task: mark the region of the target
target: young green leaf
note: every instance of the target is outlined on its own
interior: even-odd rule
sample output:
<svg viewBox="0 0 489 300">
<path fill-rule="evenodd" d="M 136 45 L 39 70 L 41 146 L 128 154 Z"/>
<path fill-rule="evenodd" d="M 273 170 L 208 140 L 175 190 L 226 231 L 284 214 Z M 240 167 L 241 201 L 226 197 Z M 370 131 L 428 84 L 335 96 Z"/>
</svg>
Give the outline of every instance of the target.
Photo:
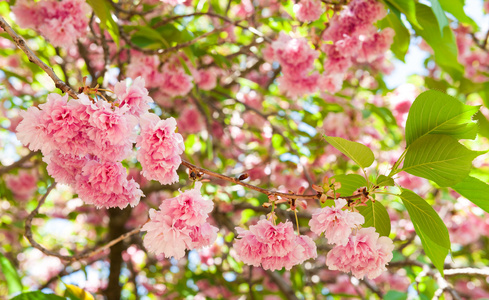
<svg viewBox="0 0 489 300">
<path fill-rule="evenodd" d="M 68 284 L 65 284 L 66 288 L 65 296 L 66 296 L 72 300 L 94 300 L 94 298 L 92 294 L 84 290 L 77 286 Z"/>
<path fill-rule="evenodd" d="M 338 137 L 332 137 L 324 136 L 325 140 L 331 145 L 351 159 L 358 165 L 362 168 L 368 167 L 373 163 L 374 159 L 374 155 L 372 151 L 366 146 L 362 144 L 355 142 L 349 141 L 345 139 Z"/>
<path fill-rule="evenodd" d="M 475 204 L 485 211 L 489 213 L 489 185 L 486 183 L 474 177 L 468 176 L 460 182 L 453 186 L 452 187 L 455 191 Z"/>
<path fill-rule="evenodd" d="M 378 22 L 378 26 L 381 28 L 391 27 L 390 28 L 394 29 L 395 33 L 391 47 L 391 50 L 397 58 L 404 62 L 404 59 L 409 47 L 410 41 L 410 35 L 409 31 L 402 22 L 400 11 L 387 1 L 386 3 L 390 10 L 386 17 Z"/>
<path fill-rule="evenodd" d="M 381 186 L 393 186 L 395 185 L 394 180 L 390 177 L 383 175 L 379 175 L 378 179 L 377 177 L 377 181 L 376 185 Z"/>
<path fill-rule="evenodd" d="M 450 243 L 448 231 L 444 223 L 433 208 L 423 199 L 415 193 L 406 189 L 402 189 L 402 192 L 399 196 L 407 209 L 416 231 L 422 242 L 426 253 L 430 258 L 440 272 L 443 274 L 443 262 L 450 249 Z"/>
<path fill-rule="evenodd" d="M 411 106 L 406 123 L 406 139 L 407 147 L 417 139 L 429 134 L 443 134 L 452 136 L 456 138 L 461 138 L 472 139 L 476 137 L 477 133 L 477 124 L 470 119 L 479 109 L 479 107 L 466 105 L 457 100 L 457 99 L 446 94 L 435 90 L 430 90 L 420 94 Z"/>
<path fill-rule="evenodd" d="M 375 227 L 376 231 L 382 236 L 389 236 L 391 229 L 391 224 L 389 216 L 384 206 L 378 201 L 372 202 L 374 201 L 368 201 L 366 206 L 358 206 L 357 208 L 358 212 L 364 216 L 365 220 L 363 227 Z"/>
<path fill-rule="evenodd" d="M 459 63 L 457 58 L 458 54 L 458 51 L 454 35 L 449 26 L 443 27 L 443 34 L 440 33 L 440 27 L 433 11 L 431 7 L 424 5 L 420 3 L 416 3 L 416 17 L 422 27 L 422 29 L 414 27 L 416 34 L 422 37 L 431 47 L 433 49 L 436 63 L 444 70 L 450 74 L 453 79 L 458 80 L 462 78 L 464 67 Z"/>
<path fill-rule="evenodd" d="M 407 151 L 402 170 L 414 175 L 435 181 L 439 186 L 452 186 L 463 180 L 469 173 L 472 166 L 472 159 L 486 152 L 475 151 L 471 151 L 461 144 L 453 137 L 445 135 L 426 135 L 421 138 L 417 139 L 414 143 L 410 145 Z"/>
<path fill-rule="evenodd" d="M 408 21 L 415 27 L 422 29 L 422 27 L 418 22 L 416 15 L 416 10 L 415 3 L 417 3 L 413 0 L 387 0 L 387 2 L 394 6 L 396 8 L 405 15 Z"/>
<path fill-rule="evenodd" d="M 353 195 L 356 190 L 367 185 L 367 183 L 364 177 L 360 175 L 356 174 L 343 174 L 339 175 L 336 175 L 330 178 L 334 178 L 336 183 L 337 182 L 341 183 L 341 187 L 335 191 L 340 194 L 342 196 L 349 196 Z"/>
<path fill-rule="evenodd" d="M 0 270 L 3 275 L 5 278 L 7 285 L 9 295 L 16 293 L 21 292 L 23 288 L 22 285 L 21 280 L 15 268 L 11 263 L 5 256 L 0 253 Z"/>
<path fill-rule="evenodd" d="M 416 232 L 420 238 L 422 243 L 423 248 L 426 254 L 430 259 L 434 265 L 443 276 L 444 264 L 446 258 L 450 250 L 449 248 L 442 247 L 436 243 L 426 235 L 426 233 L 421 230 L 419 225 L 415 224 L 414 223 L 414 227 Z"/>
</svg>

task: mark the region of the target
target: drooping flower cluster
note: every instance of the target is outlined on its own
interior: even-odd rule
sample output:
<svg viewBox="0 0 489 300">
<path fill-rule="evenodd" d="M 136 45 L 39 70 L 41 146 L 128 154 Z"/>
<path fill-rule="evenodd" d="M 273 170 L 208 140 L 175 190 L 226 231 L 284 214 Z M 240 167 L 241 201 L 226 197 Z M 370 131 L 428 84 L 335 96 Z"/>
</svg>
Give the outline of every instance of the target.
<svg viewBox="0 0 489 300">
<path fill-rule="evenodd" d="M 137 204 L 142 194 L 138 184 L 132 179 L 128 181 L 126 170 L 121 163 L 131 152 L 136 138 L 135 128 L 138 122 L 137 115 L 148 110 L 148 103 L 153 102 L 144 86 L 144 82 L 141 78 L 137 78 L 131 87 L 126 87 L 126 82 L 121 82 L 116 85 L 116 94 L 118 98 L 115 105 L 111 104 L 104 100 L 93 101 L 86 94 L 80 94 L 78 99 L 68 101 L 68 95 L 62 96 L 55 94 L 48 95 L 47 102 L 36 107 L 29 108 L 26 112 L 22 112 L 23 119 L 17 127 L 17 136 L 19 140 L 33 151 L 41 150 L 43 154 L 43 160 L 48 164 L 47 169 L 49 174 L 54 177 L 57 182 L 72 185 L 81 198 L 87 203 L 102 207 L 118 207 L 123 208 L 129 204 L 133 206 Z"/>
<path fill-rule="evenodd" d="M 328 253 L 326 264 L 332 270 L 339 270 L 345 272 L 351 272 L 356 277 L 360 279 L 366 275 L 372 279 L 378 276 L 386 269 L 385 265 L 392 259 L 392 251 L 394 247 L 392 240 L 387 237 L 380 237 L 373 227 L 363 228 L 356 231 L 360 225 L 364 223 L 364 217 L 358 213 L 343 209 L 348 202 L 344 199 L 340 198 L 335 201 L 335 207 L 324 207 L 313 212 L 312 218 L 309 223 L 311 230 L 318 235 L 324 232 L 329 244 L 336 244 L 334 248 Z"/>
<path fill-rule="evenodd" d="M 140 148 L 137 155 L 137 158 L 141 164 L 143 170 L 142 173 L 144 177 L 150 180 L 157 180 L 162 184 L 171 184 L 178 181 L 178 175 L 176 171 L 181 163 L 180 155 L 184 152 L 184 145 L 183 138 L 180 134 L 175 132 L 177 123 L 174 118 L 169 118 L 165 120 L 161 120 L 156 114 L 147 113 L 141 116 L 140 124 L 141 128 L 141 135 L 138 137 L 136 146 Z"/>
<path fill-rule="evenodd" d="M 324 207 L 313 212 L 309 225 L 311 227 L 311 231 L 319 235 L 324 232 L 329 244 L 337 244 L 343 246 L 347 244 L 353 229 L 364 223 L 365 220 L 363 216 L 357 212 L 352 212 L 348 210 L 342 210 L 348 202 L 344 199 L 340 198 L 335 201 L 335 207 Z"/>
<path fill-rule="evenodd" d="M 324 32 L 322 36 L 322 40 L 333 43 L 324 43 L 321 48 L 328 56 L 323 67 L 327 71 L 323 75 L 322 83 L 323 83 L 322 89 L 326 89 L 330 92 L 337 92 L 341 87 L 341 82 L 338 78 L 343 79 L 344 75 L 348 68 L 354 64 L 365 63 L 374 63 L 378 60 L 382 60 L 385 52 L 389 49 L 393 41 L 394 31 L 390 28 L 386 28 L 379 32 L 373 24 L 377 21 L 385 17 L 387 12 L 382 3 L 374 0 L 352 0 L 346 8 L 332 18 L 329 26 Z M 337 84 L 332 84 L 332 80 Z"/>
<path fill-rule="evenodd" d="M 150 221 L 143 226 L 141 230 L 147 232 L 143 242 L 145 247 L 150 251 L 156 254 L 164 254 L 166 258 L 173 257 L 179 259 L 183 257 L 186 249 L 190 250 L 210 246 L 216 240 L 218 228 L 207 223 L 208 214 L 213 210 L 213 202 L 203 198 L 200 192 L 202 182 L 196 182 L 194 188 L 185 192 L 174 198 L 164 200 L 157 211 L 153 209 L 150 210 Z"/>
<path fill-rule="evenodd" d="M 314 242 L 310 237 L 303 235 L 297 236 L 294 232 L 293 226 L 291 222 L 287 222 L 274 225 L 268 220 L 260 220 L 257 224 L 252 226 L 247 230 L 237 227 L 238 238 L 234 243 L 234 248 L 239 259 L 245 263 L 257 267 L 261 265 L 264 269 L 272 270 L 279 270 L 283 268 L 290 270 L 293 266 L 301 263 L 308 259 L 317 257 L 316 246 Z"/>
<path fill-rule="evenodd" d="M 319 74 L 316 72 L 309 74 L 314 68 L 314 61 L 319 55 L 319 53 L 311 48 L 305 38 L 294 38 L 282 32 L 280 32 L 279 38 L 271 44 L 271 48 L 273 49 L 274 59 L 279 62 L 282 68 L 283 76 L 279 77 L 278 81 L 280 89 L 290 97 L 296 98 L 308 93 L 312 93 L 316 91 L 317 87 L 317 82 L 319 78 Z"/>
<path fill-rule="evenodd" d="M 42 0 L 37 2 L 26 0 L 18 0 L 15 6 L 12 7 L 12 11 L 15 15 L 18 24 L 23 27 L 30 27 L 37 30 L 55 46 L 67 47 L 73 45 L 78 38 L 85 36 L 88 26 L 88 15 L 91 9 L 84 0 L 64 0 L 60 1 L 54 0 Z"/>
<path fill-rule="evenodd" d="M 360 279 L 366 277 L 373 279 L 380 275 L 386 269 L 385 265 L 391 260 L 393 256 L 392 252 L 394 248 L 392 240 L 387 237 L 380 237 L 373 227 L 359 229 L 356 235 L 350 235 L 347 245 L 336 245 L 327 255 L 326 265 L 332 270 L 337 270 L 345 272 L 351 272 L 355 277 Z"/>
</svg>

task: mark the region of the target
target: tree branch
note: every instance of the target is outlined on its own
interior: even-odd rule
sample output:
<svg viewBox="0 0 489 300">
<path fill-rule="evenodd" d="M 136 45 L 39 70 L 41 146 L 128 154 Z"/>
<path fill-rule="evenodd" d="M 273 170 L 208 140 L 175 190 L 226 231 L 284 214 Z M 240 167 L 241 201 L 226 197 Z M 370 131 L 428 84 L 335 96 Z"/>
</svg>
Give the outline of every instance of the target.
<svg viewBox="0 0 489 300">
<path fill-rule="evenodd" d="M 67 261 L 76 261 L 89 258 L 109 248 L 127 238 L 140 232 L 142 225 L 113 239 L 105 245 L 95 249 L 90 250 L 70 256 L 62 255 L 53 251 L 47 249 L 35 241 L 33 237 L 32 228 L 32 220 L 39 212 L 40 207 L 43 205 L 49 193 L 53 190 L 57 183 L 53 183 L 47 190 L 46 192 L 40 200 L 37 206 L 29 215 L 26 220 L 25 225 L 25 236 L 28 240 L 32 246 L 49 256 L 54 256 Z"/>
<path fill-rule="evenodd" d="M 65 93 L 69 94 L 72 98 L 77 99 L 78 98 L 74 90 L 59 78 L 55 73 L 52 68 L 47 65 L 37 57 L 33 51 L 28 47 L 26 41 L 14 31 L 6 21 L 0 16 L 0 25 L 12 38 L 16 44 L 28 57 L 29 61 L 39 66 L 43 71 L 49 75 L 54 82 L 56 87 Z"/>
<path fill-rule="evenodd" d="M 20 167 L 31 158 L 40 152 L 36 151 L 33 151 L 28 154 L 10 165 L 0 168 L 0 176 L 16 168 Z"/>
<path fill-rule="evenodd" d="M 278 196 L 283 198 L 292 199 L 302 199 L 309 200 L 320 199 L 322 194 L 318 192 L 317 194 L 300 195 L 296 194 L 273 191 L 262 188 L 243 182 L 237 178 L 234 178 L 211 171 L 194 165 L 187 161 L 182 160 L 182 165 L 186 166 L 190 171 L 201 173 L 236 184 L 243 186 L 252 190 L 254 190 L 269 196 Z M 348 200 L 352 199 L 356 199 L 362 196 L 362 194 L 357 194 L 350 196 L 340 197 Z M 327 199 L 332 200 L 336 198 L 328 196 Z"/>
</svg>

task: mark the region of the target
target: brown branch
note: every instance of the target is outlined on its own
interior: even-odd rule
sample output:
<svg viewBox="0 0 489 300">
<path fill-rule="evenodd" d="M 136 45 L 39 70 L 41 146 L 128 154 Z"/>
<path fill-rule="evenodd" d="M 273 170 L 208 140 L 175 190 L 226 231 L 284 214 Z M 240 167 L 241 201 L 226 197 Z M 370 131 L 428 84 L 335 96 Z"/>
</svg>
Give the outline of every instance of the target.
<svg viewBox="0 0 489 300">
<path fill-rule="evenodd" d="M 192 171 L 206 174 L 210 176 L 236 184 L 243 186 L 252 190 L 254 190 L 269 196 L 278 196 L 283 198 L 292 199 L 306 199 L 304 200 L 320 199 L 322 194 L 318 192 L 317 194 L 301 195 L 296 194 L 273 191 L 258 187 L 241 181 L 237 178 L 230 177 L 196 166 L 187 161 L 182 160 L 182 164 L 188 168 Z M 356 195 L 342 197 L 340 198 L 348 199 L 346 200 L 356 199 L 362 196 L 362 194 L 354 194 Z M 328 196 L 328 199 L 332 200 L 335 198 Z"/>
<path fill-rule="evenodd" d="M 47 65 L 37 57 L 33 51 L 28 47 L 26 41 L 14 31 L 6 21 L 0 16 L 0 26 L 11 36 L 13 40 L 16 44 L 28 57 L 29 61 L 39 66 L 43 71 L 49 75 L 54 82 L 56 87 L 65 93 L 69 94 L 73 98 L 78 100 L 78 98 L 74 90 L 64 82 L 57 76 L 52 68 Z"/>
<path fill-rule="evenodd" d="M 220 19 L 228 23 L 241 28 L 247 30 L 256 35 L 262 38 L 268 42 L 272 42 L 272 40 L 254 27 L 239 24 L 244 20 L 235 21 L 225 16 L 221 15 L 211 12 L 197 12 L 193 13 L 174 16 L 160 21 L 151 27 L 156 28 L 162 26 L 171 22 L 178 19 L 183 18 L 198 16 L 203 16 L 203 15 Z"/>
<path fill-rule="evenodd" d="M 16 168 L 18 168 L 20 167 L 31 158 L 40 152 L 36 151 L 33 151 L 35 152 L 31 152 L 17 161 L 9 165 L 2 168 L 0 168 L 0 176 Z"/>
<path fill-rule="evenodd" d="M 47 197 L 52 190 L 57 185 L 54 182 L 47 190 L 46 192 L 40 200 L 37 206 L 29 215 L 26 220 L 25 225 L 25 236 L 34 248 L 38 249 L 45 254 L 49 256 L 54 256 L 67 261 L 76 261 L 89 258 L 109 248 L 123 240 L 131 236 L 139 233 L 142 227 L 140 226 L 134 229 L 115 238 L 105 245 L 98 248 L 94 249 L 81 253 L 76 254 L 71 256 L 62 255 L 56 252 L 47 249 L 35 241 L 33 237 L 32 228 L 32 220 L 39 212 L 40 207 L 43 205 Z"/>
</svg>

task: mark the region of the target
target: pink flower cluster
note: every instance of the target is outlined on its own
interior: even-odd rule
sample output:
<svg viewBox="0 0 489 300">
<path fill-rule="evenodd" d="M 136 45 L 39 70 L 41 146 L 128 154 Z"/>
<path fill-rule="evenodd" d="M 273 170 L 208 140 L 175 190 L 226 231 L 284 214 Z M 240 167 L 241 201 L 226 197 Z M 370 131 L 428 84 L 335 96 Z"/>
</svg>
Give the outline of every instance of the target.
<svg viewBox="0 0 489 300">
<path fill-rule="evenodd" d="M 94 102 L 85 94 L 80 94 L 79 99 L 68 101 L 68 95 L 49 94 L 46 103 L 29 109 L 21 114 L 24 118 L 17 127 L 17 136 L 19 140 L 33 151 L 41 150 L 44 156 L 43 160 L 48 164 L 47 171 L 57 182 L 72 185 L 81 198 L 88 204 L 93 204 L 98 207 L 117 207 L 122 208 L 128 205 L 135 206 L 143 194 L 138 185 L 133 179 L 128 180 L 126 170 L 121 163 L 132 151 L 136 136 L 135 128 L 138 122 L 137 116 L 149 109 L 148 103 L 153 102 L 144 86 L 144 80 L 137 78 L 132 86 L 127 87 L 125 81 L 116 84 L 116 94 L 118 98 L 114 105 L 102 100 Z"/>
<path fill-rule="evenodd" d="M 300 0 L 298 4 L 295 4 L 293 9 L 296 14 L 297 19 L 302 22 L 306 22 L 313 21 L 317 21 L 324 12 L 324 10 L 321 6 L 321 1 L 319 0 Z"/>
<path fill-rule="evenodd" d="M 291 222 L 281 223 L 277 225 L 273 225 L 269 220 L 260 220 L 257 224 L 252 226 L 247 230 L 237 227 L 238 238 L 234 243 L 234 248 L 239 259 L 248 265 L 252 265 L 257 267 L 261 264 L 264 269 L 272 270 L 279 270 L 283 268 L 290 270 L 293 266 L 301 263 L 308 259 L 317 257 L 316 246 L 313 240 L 309 237 L 304 235 L 296 236 Z"/>
<path fill-rule="evenodd" d="M 279 87 L 288 97 L 295 98 L 302 96 L 306 94 L 315 92 L 317 88 L 317 84 L 319 77 L 319 73 L 308 74 L 314 69 L 314 61 L 320 54 L 308 45 L 307 39 L 303 38 L 294 38 L 280 31 L 279 38 L 271 44 L 274 59 L 279 62 L 282 68 L 283 76 L 278 79 Z M 268 49 L 268 59 L 272 59 L 270 49 Z"/>
<path fill-rule="evenodd" d="M 60 1 L 54 0 L 42 0 L 37 2 L 26 0 L 18 0 L 15 6 L 12 7 L 12 11 L 16 17 L 17 23 L 23 27 L 30 27 L 37 30 L 55 46 L 67 47 L 73 45 L 78 38 L 85 36 L 88 25 L 90 8 L 84 0 L 64 0 Z"/>
<path fill-rule="evenodd" d="M 364 223 L 364 217 L 358 213 L 343 209 L 348 202 L 344 199 L 340 198 L 335 201 L 335 207 L 326 207 L 317 210 L 312 214 L 312 218 L 309 223 L 312 231 L 319 235 L 324 232 L 329 244 L 337 244 L 328 254 L 326 263 L 331 270 L 337 270 L 345 272 L 351 272 L 356 277 L 360 279 L 366 275 L 372 279 L 378 276 L 386 269 L 385 266 L 392 258 L 392 251 L 394 247 L 392 240 L 387 237 L 380 237 L 373 227 L 358 229 L 359 226 Z M 356 231 L 356 235 L 351 233 Z"/>
<path fill-rule="evenodd" d="M 180 155 L 183 153 L 184 147 L 183 137 L 178 133 L 175 132 L 177 123 L 174 118 L 169 118 L 165 120 L 161 120 L 156 114 L 147 113 L 141 116 L 140 124 L 141 128 L 141 133 L 137 140 L 136 146 L 140 148 L 138 152 L 137 157 L 143 169 L 142 173 L 144 177 L 150 180 L 157 180 L 162 184 L 171 184 L 178 181 L 178 175 L 176 171 L 181 163 Z"/>
<path fill-rule="evenodd" d="M 327 255 L 326 265 L 332 270 L 337 270 L 345 272 L 351 272 L 356 278 L 360 279 L 366 276 L 371 279 L 378 277 L 386 269 L 385 265 L 391 260 L 393 256 L 392 252 L 394 248 L 392 240 L 387 237 L 380 237 L 373 227 L 359 229 L 356 235 L 351 235 L 346 245 L 336 245 Z"/>
<path fill-rule="evenodd" d="M 179 259 L 183 257 L 186 249 L 193 249 L 200 248 L 212 245 L 217 237 L 218 228 L 207 223 L 208 214 L 213 210 L 213 202 L 203 198 L 200 192 L 202 182 L 196 182 L 194 188 L 185 192 L 174 198 L 168 199 L 162 202 L 158 210 L 150 209 L 150 221 L 143 226 L 141 230 L 147 232 L 143 241 L 146 248 L 150 251 L 156 254 L 164 254 L 166 258 L 173 257 Z"/>
<path fill-rule="evenodd" d="M 352 229 L 356 229 L 359 226 L 364 223 L 365 219 L 360 213 L 347 210 L 343 210 L 343 209 L 347 203 L 347 200 L 340 198 L 334 201 L 336 207 L 323 207 L 325 208 L 315 210 L 309 223 L 311 231 L 319 235 L 324 232 L 329 244 L 346 245 L 352 232 Z"/>
<path fill-rule="evenodd" d="M 321 88 L 333 92 L 338 91 L 341 87 L 339 78 L 343 78 L 345 73 L 349 67 L 355 64 L 365 63 L 378 64 L 378 61 L 384 59 L 384 54 L 390 47 L 393 41 L 394 32 L 391 28 L 387 28 L 379 32 L 373 24 L 377 21 L 385 17 L 386 11 L 383 4 L 375 0 L 352 0 L 346 8 L 332 18 L 330 22 L 330 26 L 324 31 L 322 38 L 323 40 L 332 42 L 332 44 L 326 43 L 322 45 L 322 50 L 328 55 L 323 68 L 327 71 L 323 75 L 322 84 Z"/>
</svg>

